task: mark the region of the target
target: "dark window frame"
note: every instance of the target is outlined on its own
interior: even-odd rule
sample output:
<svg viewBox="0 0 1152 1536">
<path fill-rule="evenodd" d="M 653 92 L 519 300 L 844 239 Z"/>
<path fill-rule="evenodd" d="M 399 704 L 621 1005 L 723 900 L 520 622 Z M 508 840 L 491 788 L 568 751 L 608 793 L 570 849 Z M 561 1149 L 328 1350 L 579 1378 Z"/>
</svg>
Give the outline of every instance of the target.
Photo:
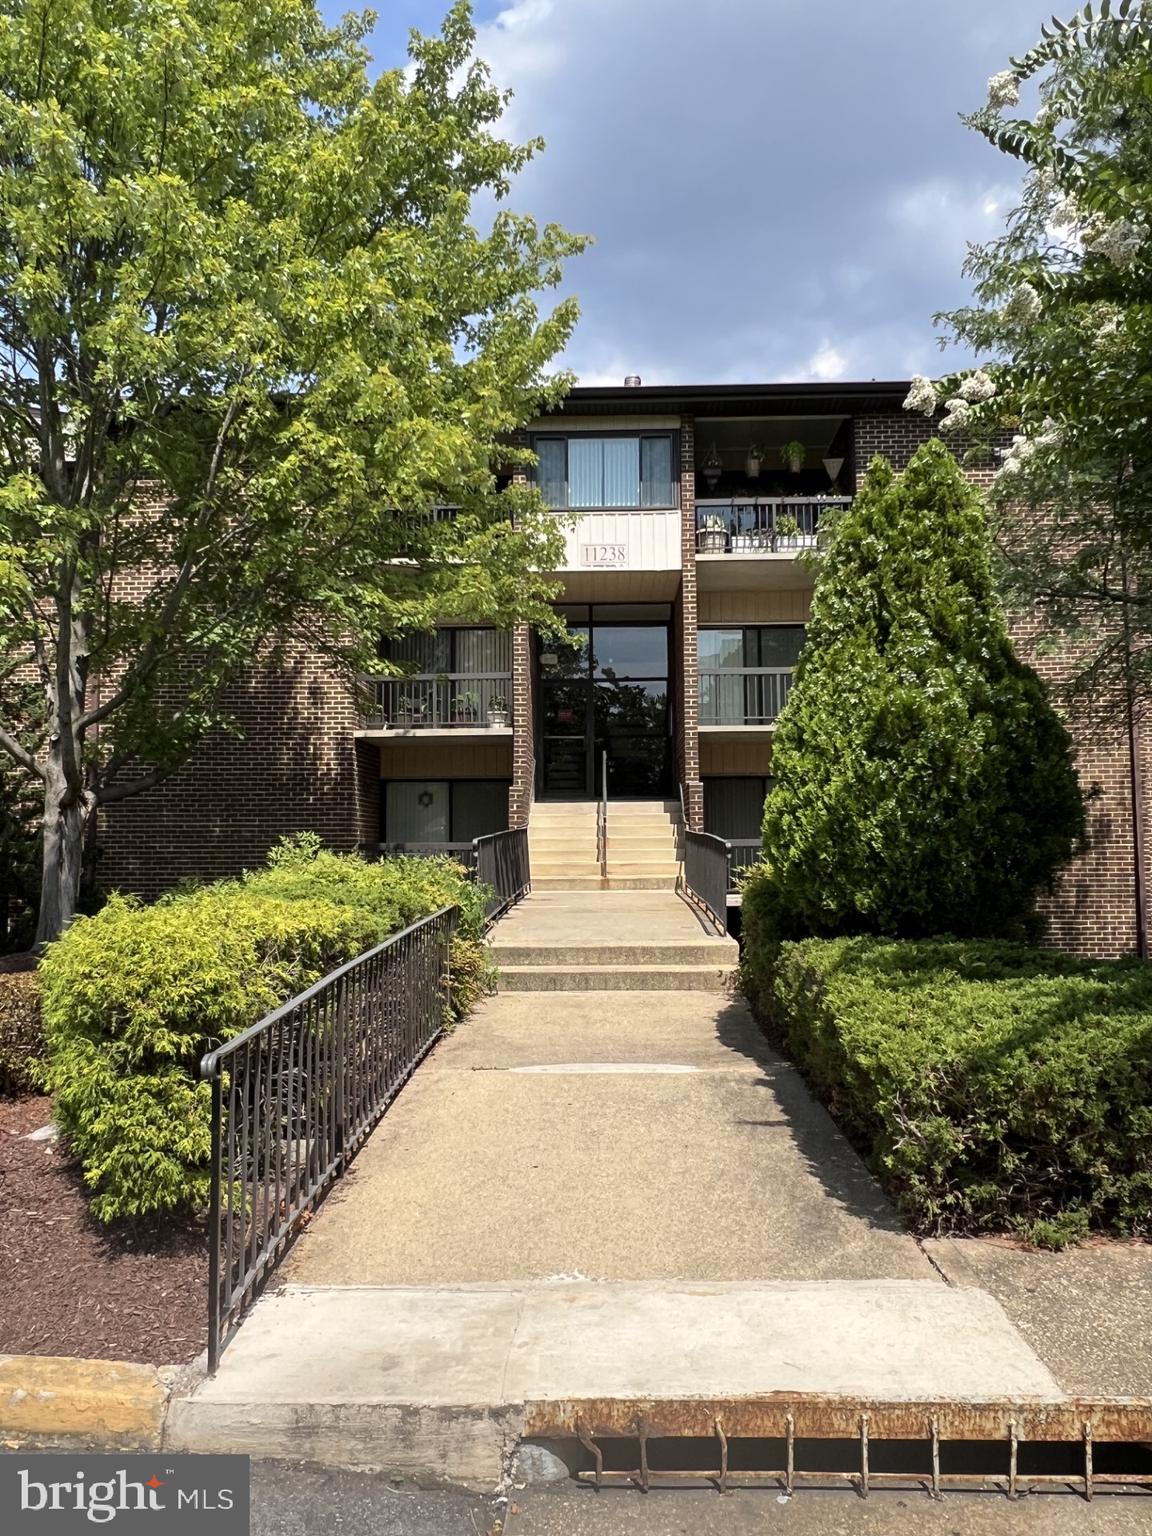
<svg viewBox="0 0 1152 1536">
<path fill-rule="evenodd" d="M 456 811 L 455 800 L 455 789 L 456 785 L 499 784 L 510 792 L 513 782 L 511 778 L 484 776 L 465 776 L 449 779 L 412 778 L 400 779 L 381 775 L 379 780 L 380 790 L 378 800 L 378 821 L 379 841 L 384 844 L 392 841 L 387 834 L 387 785 L 394 784 L 446 785 L 448 790 L 448 802 L 449 842 L 466 841 L 452 836 Z"/>
<path fill-rule="evenodd" d="M 566 501 L 563 506 L 548 502 L 549 510 L 586 512 L 605 511 L 673 511 L 679 509 L 681 502 L 680 430 L 676 428 L 655 428 L 651 429 L 622 429 L 532 433 L 530 439 L 532 451 L 537 453 L 537 444 L 545 440 L 564 443 L 565 470 L 564 475 L 566 499 L 569 481 L 568 444 L 572 439 L 636 439 L 641 446 L 645 439 L 659 439 L 670 441 L 670 481 L 671 497 L 670 502 L 646 504 L 643 498 L 643 447 L 639 448 L 640 477 L 638 481 L 639 502 L 634 506 L 620 507 L 607 503 L 601 506 L 570 508 Z M 537 464 L 530 471 L 531 483 L 539 485 Z"/>
</svg>

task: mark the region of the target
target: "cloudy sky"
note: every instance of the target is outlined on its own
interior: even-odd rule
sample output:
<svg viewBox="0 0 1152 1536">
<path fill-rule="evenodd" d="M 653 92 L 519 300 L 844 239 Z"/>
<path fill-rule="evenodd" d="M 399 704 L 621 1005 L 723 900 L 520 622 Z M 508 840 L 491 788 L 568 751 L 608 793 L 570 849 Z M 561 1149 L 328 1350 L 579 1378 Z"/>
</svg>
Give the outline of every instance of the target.
<svg viewBox="0 0 1152 1536">
<path fill-rule="evenodd" d="M 994 235 L 1015 200 L 1014 166 L 958 121 L 984 99 L 987 78 L 1034 42 L 1049 11 L 1041 0 L 478 0 L 479 53 L 516 96 L 505 127 L 512 136 L 543 135 L 549 147 L 517 183 L 514 206 L 594 236 L 596 244 L 568 270 L 583 316 L 565 360 L 585 383 L 615 383 L 636 371 L 646 383 L 889 378 L 943 371 L 931 314 L 965 302 L 969 292 L 960 271 L 966 243 Z M 445 7 L 434 0 L 384 0 L 372 45 L 379 68 L 403 64 L 408 26 L 435 29 Z M 330 15 L 346 8 L 323 0 Z"/>
</svg>

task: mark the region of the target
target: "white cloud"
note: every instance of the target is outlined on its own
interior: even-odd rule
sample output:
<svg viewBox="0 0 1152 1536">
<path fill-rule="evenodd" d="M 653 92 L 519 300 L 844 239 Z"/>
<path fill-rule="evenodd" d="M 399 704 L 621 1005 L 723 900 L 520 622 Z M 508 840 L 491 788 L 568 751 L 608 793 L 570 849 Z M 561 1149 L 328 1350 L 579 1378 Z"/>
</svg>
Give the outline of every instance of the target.
<svg viewBox="0 0 1152 1536">
<path fill-rule="evenodd" d="M 881 8 L 854 1 L 712 0 L 705 25 L 698 7 L 658 0 L 512 0 L 479 30 L 478 48 L 499 84 L 516 92 L 504 130 L 517 139 L 542 134 L 549 148 L 522 174 L 513 205 L 596 237 L 596 245 L 567 269 L 584 316 L 564 360 L 587 382 L 617 382 L 633 371 L 649 382 L 903 376 L 915 358 L 921 371 L 943 371 L 933 344 L 932 312 L 965 303 L 970 294 L 960 271 L 966 243 L 995 235 L 1017 197 L 1007 161 L 958 122 L 957 113 L 982 97 L 987 76 L 1002 66 L 1007 37 L 1030 38 L 1036 22 L 1032 0 L 998 0 L 996 25 L 973 36 L 969 8 L 955 0 L 927 12 L 920 0 L 890 0 Z"/>
</svg>

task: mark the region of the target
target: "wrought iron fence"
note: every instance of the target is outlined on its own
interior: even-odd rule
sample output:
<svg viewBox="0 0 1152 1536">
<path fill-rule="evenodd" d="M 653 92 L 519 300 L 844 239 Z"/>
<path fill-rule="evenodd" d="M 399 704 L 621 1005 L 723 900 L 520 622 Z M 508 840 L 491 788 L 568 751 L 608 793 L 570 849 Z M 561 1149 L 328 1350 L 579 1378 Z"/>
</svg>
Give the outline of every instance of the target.
<svg viewBox="0 0 1152 1536">
<path fill-rule="evenodd" d="M 416 674 L 399 677 L 365 679 L 365 685 L 370 691 L 373 702 L 365 721 L 371 726 L 393 726 L 400 729 L 441 728 L 506 728 L 510 722 L 511 673 L 484 674 L 439 674 Z"/>
<path fill-rule="evenodd" d="M 821 517 L 828 511 L 849 506 L 852 498 L 825 496 L 804 498 L 739 497 L 697 500 L 697 548 L 699 553 L 786 552 L 816 547 Z"/>
<path fill-rule="evenodd" d="M 684 834 L 684 854 L 681 881 L 681 889 L 706 912 L 721 931 L 727 932 L 727 898 L 729 883 L 729 845 L 722 839 L 711 834 L 686 830 Z"/>
<path fill-rule="evenodd" d="M 204 1057 L 199 1071 L 212 1090 L 212 1153 L 209 1230 L 209 1368 L 212 1372 L 245 1312 L 285 1254 L 302 1221 L 338 1178 L 443 1029 L 448 1001 L 450 948 L 457 912 L 450 906 L 418 922 L 347 963 Z"/>
<path fill-rule="evenodd" d="M 699 725 L 761 725 L 774 723 L 782 711 L 791 689 L 793 672 L 791 668 L 715 668 L 699 670 L 700 690 Z"/>
<path fill-rule="evenodd" d="M 475 878 L 491 887 L 493 892 L 486 905 L 486 915 L 491 922 L 526 894 L 531 887 L 528 835 L 527 828 L 514 828 L 476 839 L 473 845 Z"/>
</svg>

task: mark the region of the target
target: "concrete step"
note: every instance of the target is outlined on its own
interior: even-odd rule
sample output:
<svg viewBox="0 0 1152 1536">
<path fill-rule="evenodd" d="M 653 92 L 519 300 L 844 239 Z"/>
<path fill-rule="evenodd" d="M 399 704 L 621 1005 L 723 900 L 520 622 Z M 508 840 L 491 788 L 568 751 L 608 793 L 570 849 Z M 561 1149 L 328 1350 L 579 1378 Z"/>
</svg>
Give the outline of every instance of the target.
<svg viewBox="0 0 1152 1536">
<path fill-rule="evenodd" d="M 559 967 L 642 966 L 665 966 L 669 964 L 688 966 L 737 964 L 740 950 L 735 941 L 718 939 L 694 943 L 678 941 L 634 944 L 586 944 L 492 945 L 492 955 L 497 966 L 549 968 Z"/>
<path fill-rule="evenodd" d="M 614 875 L 610 873 L 604 888 L 612 890 L 662 890 L 673 891 L 676 887 L 676 877 L 669 875 Z"/>
<path fill-rule="evenodd" d="M 534 966 L 502 965 L 499 969 L 498 992 L 515 992 L 662 991 L 723 993 L 729 989 L 729 978 L 735 964 L 713 964 L 601 965 L 591 968 L 581 965 L 557 965 L 548 970 Z"/>
<path fill-rule="evenodd" d="M 529 1440 L 572 1439 L 558 1407 L 575 1403 L 630 1424 L 640 1411 L 698 1425 L 701 1438 L 712 1433 L 716 1415 L 730 1401 L 734 1417 L 752 1401 L 763 1423 L 776 1410 L 775 1437 L 784 1437 L 790 1395 L 923 1403 L 925 1421 L 939 1402 L 1018 1402 L 1023 1420 L 1067 1403 L 1051 1373 L 989 1294 L 928 1279 L 773 1283 L 514 1282 L 480 1287 L 288 1286 L 261 1297 L 225 1354 L 217 1375 L 175 1393 L 166 1420 L 165 1447 L 177 1452 L 230 1453 L 380 1469 L 419 1480 L 450 1481 L 489 1490 L 509 1474 L 509 1454 Z M 533 1460 L 511 1468 L 516 1483 L 532 1479 Z M 976 1528 L 954 1513 L 939 1528 Z M 811 1531 L 841 1523 L 818 1514 Z M 1031 1528 L 1050 1528 L 1051 1515 Z"/>
<path fill-rule="evenodd" d="M 680 867 L 675 859 L 631 861 L 631 860 L 610 859 L 607 866 L 608 877 L 657 877 L 675 879 Z"/>
<path fill-rule="evenodd" d="M 594 876 L 599 877 L 602 873 L 600 864 L 594 860 L 558 860 L 545 863 L 532 862 L 531 871 L 533 880 L 570 876 L 590 877 Z"/>
<path fill-rule="evenodd" d="M 597 890 L 604 888 L 604 881 L 598 872 L 595 877 L 587 876 L 559 875 L 542 875 L 533 870 L 532 877 L 532 887 L 534 891 L 557 891 L 572 890 L 576 891 Z"/>
</svg>

